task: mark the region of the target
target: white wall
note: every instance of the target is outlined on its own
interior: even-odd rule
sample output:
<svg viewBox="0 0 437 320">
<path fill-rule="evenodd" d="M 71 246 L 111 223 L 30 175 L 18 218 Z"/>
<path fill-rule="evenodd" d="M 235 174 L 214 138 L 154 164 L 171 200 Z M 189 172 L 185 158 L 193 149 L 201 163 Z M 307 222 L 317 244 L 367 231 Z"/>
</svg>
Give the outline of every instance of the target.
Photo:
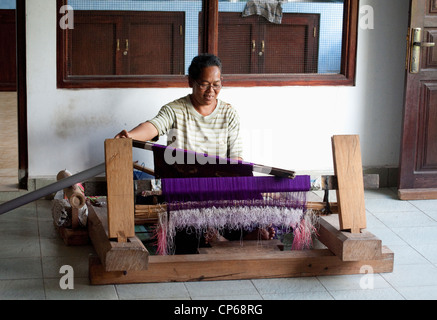
<svg viewBox="0 0 437 320">
<path fill-rule="evenodd" d="M 374 30 L 359 30 L 356 87 L 283 87 L 223 88 L 219 98 L 234 104 L 240 114 L 244 133 L 245 159 L 255 163 L 303 171 L 332 171 L 331 136 L 337 134 L 360 134 L 363 165 L 369 167 L 398 166 L 403 103 L 405 47 L 408 16 L 408 0 L 361 0 L 360 5 L 370 5 L 374 8 L 375 18 Z M 29 177 L 52 176 L 65 167 L 74 173 L 104 162 L 103 139 L 111 138 L 123 128 L 130 129 L 137 124 L 154 116 L 163 104 L 190 92 L 190 88 L 150 89 L 99 89 L 69 90 L 56 88 L 56 0 L 27 0 L 27 46 L 29 169 Z M 134 157 L 152 168 L 151 153 L 143 151 L 136 151 Z"/>
</svg>

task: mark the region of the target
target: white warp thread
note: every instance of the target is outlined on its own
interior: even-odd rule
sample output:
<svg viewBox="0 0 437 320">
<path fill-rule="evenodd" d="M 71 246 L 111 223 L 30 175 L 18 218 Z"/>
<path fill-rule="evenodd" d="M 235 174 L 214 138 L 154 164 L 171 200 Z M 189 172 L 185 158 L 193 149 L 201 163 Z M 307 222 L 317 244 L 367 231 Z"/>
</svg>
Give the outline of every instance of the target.
<svg viewBox="0 0 437 320">
<path fill-rule="evenodd" d="M 170 212 L 168 219 L 167 213 L 160 213 L 159 217 L 160 231 L 166 234 L 165 244 L 161 243 L 161 247 L 167 247 L 166 252 L 173 253 L 174 238 L 178 230 L 188 229 L 200 236 L 213 228 L 219 232 L 225 229 L 238 230 L 242 229 L 250 231 L 256 228 L 266 228 L 273 225 L 279 227 L 284 228 L 287 233 L 297 229 L 304 231 L 305 239 L 301 239 L 306 243 L 303 247 L 307 247 L 308 237 L 312 236 L 316 230 L 315 226 L 318 220 L 318 216 L 311 211 L 300 208 L 273 207 L 273 206 L 264 207 L 242 206 L 234 206 L 230 207 L 215 207 L 175 210 Z"/>
</svg>

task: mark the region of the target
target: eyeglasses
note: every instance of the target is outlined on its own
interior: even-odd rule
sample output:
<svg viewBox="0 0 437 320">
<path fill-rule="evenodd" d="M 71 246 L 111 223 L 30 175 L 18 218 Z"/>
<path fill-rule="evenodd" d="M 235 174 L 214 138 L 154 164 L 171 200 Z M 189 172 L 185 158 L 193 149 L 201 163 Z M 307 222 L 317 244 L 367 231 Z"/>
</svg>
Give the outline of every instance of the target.
<svg viewBox="0 0 437 320">
<path fill-rule="evenodd" d="M 220 90 L 222 88 L 222 84 L 220 83 L 210 84 L 212 83 L 198 83 L 196 79 L 195 82 L 199 87 L 201 90 L 205 90 L 205 91 L 210 89 L 211 88 L 216 91 Z"/>
</svg>

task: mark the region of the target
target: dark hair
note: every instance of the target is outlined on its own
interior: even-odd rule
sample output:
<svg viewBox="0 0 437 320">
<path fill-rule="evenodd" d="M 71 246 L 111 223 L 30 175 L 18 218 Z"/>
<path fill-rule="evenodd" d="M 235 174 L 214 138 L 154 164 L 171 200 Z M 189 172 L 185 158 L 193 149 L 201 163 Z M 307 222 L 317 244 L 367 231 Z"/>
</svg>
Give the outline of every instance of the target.
<svg viewBox="0 0 437 320">
<path fill-rule="evenodd" d="M 207 67 L 217 66 L 220 70 L 221 72 L 222 68 L 222 64 L 220 58 L 212 54 L 202 54 L 193 58 L 193 59 L 190 66 L 189 65 L 188 73 L 190 78 L 196 80 L 199 78 L 202 70 L 203 69 Z"/>
</svg>

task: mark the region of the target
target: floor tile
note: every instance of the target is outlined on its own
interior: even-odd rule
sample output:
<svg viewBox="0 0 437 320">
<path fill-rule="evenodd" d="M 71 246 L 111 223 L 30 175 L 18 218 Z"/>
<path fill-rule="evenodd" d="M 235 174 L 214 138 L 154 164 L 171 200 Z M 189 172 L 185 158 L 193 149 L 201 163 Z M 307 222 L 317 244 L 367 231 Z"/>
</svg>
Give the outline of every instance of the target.
<svg viewBox="0 0 437 320">
<path fill-rule="evenodd" d="M 196 299 L 204 297 L 223 297 L 225 300 L 227 296 L 228 297 L 241 295 L 254 294 L 256 295 L 257 291 L 253 283 L 249 280 L 236 280 L 234 281 L 212 281 L 190 282 L 186 282 L 185 285 L 192 299 Z"/>
<path fill-rule="evenodd" d="M 60 272 L 62 266 L 71 266 L 73 270 L 75 277 L 88 277 L 89 265 L 88 261 L 85 256 L 79 256 L 42 257 L 42 266 L 43 270 L 44 278 L 55 278 L 59 279 L 62 277 L 63 273 Z"/>
<path fill-rule="evenodd" d="M 436 221 L 437 221 L 437 200 L 415 200 L 413 201 L 409 201 L 411 204 L 426 214 L 431 218 Z"/>
<path fill-rule="evenodd" d="M 53 221 L 48 222 L 46 221 L 38 219 L 38 225 L 39 233 L 41 238 L 54 239 L 58 239 L 59 237 L 59 233 L 55 227 L 53 223 Z"/>
<path fill-rule="evenodd" d="M 263 297 L 256 292 L 251 292 L 253 293 L 241 294 L 232 295 L 220 296 L 202 296 L 201 293 L 197 294 L 192 297 L 192 300 L 245 300 L 243 301 L 252 300 L 263 300 Z"/>
<path fill-rule="evenodd" d="M 394 199 L 366 199 L 365 202 L 366 209 L 372 213 L 383 212 L 398 212 L 409 211 L 411 212 L 420 210 L 407 201 L 402 201 Z"/>
<path fill-rule="evenodd" d="M 398 291 L 393 288 L 376 288 L 378 289 L 356 290 L 348 290 L 330 291 L 330 293 L 334 298 L 336 300 L 406 300 Z"/>
<path fill-rule="evenodd" d="M 330 276 L 324 276 L 318 277 L 319 280 L 328 292 L 339 290 L 357 290 L 371 288 L 385 288 L 390 287 L 390 284 L 382 277 L 378 274 L 372 274 L 364 273 L 361 275 L 352 275 Z"/>
<path fill-rule="evenodd" d="M 126 300 L 129 299 L 190 299 L 190 297 L 187 289 L 183 283 L 148 283 L 144 284 L 138 284 L 116 285 L 116 289 L 118 293 L 120 299 Z"/>
<path fill-rule="evenodd" d="M 35 236 L 25 236 L 27 235 L 16 236 L 12 236 L 4 237 L 0 236 L 0 258 L 19 258 L 40 257 L 41 253 L 40 249 L 39 238 Z"/>
<path fill-rule="evenodd" d="M 0 223 L 1 227 L 0 228 L 0 239 L 6 239 L 12 236 L 23 237 L 38 237 L 39 234 L 38 229 L 38 223 L 36 218 L 32 219 L 26 219 L 22 218 L 19 222 L 15 219 L 2 219 Z"/>
<path fill-rule="evenodd" d="M 313 277 L 309 277 L 307 278 L 295 278 L 273 279 L 260 279 L 252 280 L 255 286 L 258 291 L 262 296 L 266 294 L 282 294 L 287 293 L 306 292 L 310 291 L 313 292 L 317 291 L 326 292 L 326 290 L 317 278 Z"/>
<path fill-rule="evenodd" d="M 413 246 L 415 250 L 431 263 L 436 264 L 437 264 L 437 245 L 433 243 L 431 244 L 416 244 Z"/>
<path fill-rule="evenodd" d="M 437 222 L 424 213 L 420 211 L 412 211 L 414 212 L 406 211 L 402 211 L 398 212 L 377 212 L 372 214 L 387 226 L 391 228 L 396 227 L 422 227 L 437 226 Z"/>
<path fill-rule="evenodd" d="M 4 280 L 0 280 L 0 300 L 41 300 L 45 299 L 45 292 L 44 288 L 43 279 L 26 279 Z"/>
<path fill-rule="evenodd" d="M 399 228 L 395 227 L 391 228 L 398 236 L 406 242 L 413 246 L 415 245 L 432 244 L 437 244 L 437 226 L 432 226 L 428 227 L 401 227 Z"/>
<path fill-rule="evenodd" d="M 416 207 L 420 210 L 426 213 L 431 212 L 437 213 L 437 200 L 411 200 L 410 203 L 411 204 Z"/>
<path fill-rule="evenodd" d="M 333 296 L 329 293 L 325 291 L 317 291 L 315 292 L 294 292 L 271 294 L 264 294 L 262 295 L 263 299 L 268 300 L 334 300 Z"/>
<path fill-rule="evenodd" d="M 66 246 L 63 241 L 63 240 L 58 237 L 57 239 L 42 238 L 40 239 L 41 245 L 41 253 L 42 257 L 62 257 L 81 256 L 87 258 L 91 254 L 95 253 L 94 249 L 91 245 L 81 246 Z"/>
<path fill-rule="evenodd" d="M 396 233 L 389 228 L 385 226 L 383 227 L 369 228 L 368 231 L 370 232 L 382 241 L 382 244 L 387 246 L 396 245 L 403 245 L 407 244 L 405 240 L 404 240 Z"/>
<path fill-rule="evenodd" d="M 383 228 L 387 226 L 373 214 L 369 212 L 366 212 L 366 224 L 367 228 L 366 229 L 370 232 L 375 228 Z"/>
<path fill-rule="evenodd" d="M 430 264 L 422 264 L 418 265 L 395 265 L 392 273 L 385 273 L 380 275 L 395 288 L 405 287 L 424 286 L 430 285 L 431 286 L 437 286 L 437 269 L 434 265 Z"/>
<path fill-rule="evenodd" d="M 402 287 L 397 289 L 401 295 L 402 294 L 407 300 L 437 300 L 437 286 L 416 286 L 412 287 Z"/>
<path fill-rule="evenodd" d="M 25 257 L 27 258 L 16 258 L 0 259 L 0 280 L 11 279 L 23 279 L 42 278 L 43 276 L 41 264 L 41 259 L 38 257 L 31 258 Z"/>
<path fill-rule="evenodd" d="M 99 286 L 95 286 L 89 285 L 89 281 L 88 278 L 76 278 L 75 276 L 72 289 L 62 289 L 60 284 L 62 280 L 60 279 L 45 279 L 44 284 L 46 295 L 48 300 L 117 300 L 118 296 L 114 286 L 112 285 Z"/>
<path fill-rule="evenodd" d="M 427 264 L 429 261 L 424 255 L 417 250 L 411 246 L 407 244 L 403 245 L 390 245 L 390 249 L 394 252 L 394 261 L 395 265 L 416 264 Z"/>
</svg>

